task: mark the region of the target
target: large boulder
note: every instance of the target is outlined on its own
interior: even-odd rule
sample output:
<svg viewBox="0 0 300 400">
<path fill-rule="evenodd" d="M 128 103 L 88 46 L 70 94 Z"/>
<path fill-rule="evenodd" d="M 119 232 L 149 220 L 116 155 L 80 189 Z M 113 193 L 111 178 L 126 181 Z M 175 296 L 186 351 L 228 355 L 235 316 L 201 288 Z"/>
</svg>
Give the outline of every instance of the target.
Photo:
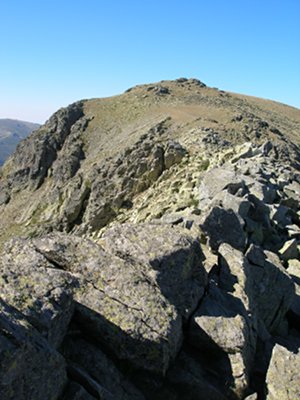
<svg viewBox="0 0 300 400">
<path fill-rule="evenodd" d="M 125 225 L 108 230 L 102 242 L 102 247 L 95 243 L 78 237 L 54 234 L 34 241 L 37 251 L 51 262 L 78 279 L 78 290 L 73 291 L 76 302 L 76 318 L 89 335 L 105 344 L 119 359 L 127 360 L 137 367 L 163 374 L 180 349 L 183 338 L 182 325 L 184 319 L 188 318 L 195 309 L 204 292 L 206 284 L 206 273 L 202 264 L 202 255 L 198 243 L 184 234 L 183 230 L 163 225 Z"/>
<path fill-rule="evenodd" d="M 207 281 L 206 273 L 202 265 L 204 258 L 198 242 L 185 234 L 185 230 L 175 227 L 171 227 L 166 225 L 150 224 L 139 224 L 137 225 L 125 224 L 115 226 L 106 232 L 101 243 L 108 252 L 117 256 L 128 262 L 131 260 L 137 264 L 141 273 L 146 278 L 155 285 L 160 288 L 161 293 L 176 307 L 183 318 L 187 319 L 196 308 L 199 300 L 203 295 Z"/>
<path fill-rule="evenodd" d="M 199 204 L 201 208 L 203 208 L 208 205 L 213 198 L 220 192 L 223 190 L 225 190 L 234 195 L 239 189 L 243 189 L 245 186 L 245 182 L 241 174 L 237 173 L 231 165 L 226 167 L 222 167 L 214 168 L 209 171 L 204 175 L 199 187 Z"/>
</svg>

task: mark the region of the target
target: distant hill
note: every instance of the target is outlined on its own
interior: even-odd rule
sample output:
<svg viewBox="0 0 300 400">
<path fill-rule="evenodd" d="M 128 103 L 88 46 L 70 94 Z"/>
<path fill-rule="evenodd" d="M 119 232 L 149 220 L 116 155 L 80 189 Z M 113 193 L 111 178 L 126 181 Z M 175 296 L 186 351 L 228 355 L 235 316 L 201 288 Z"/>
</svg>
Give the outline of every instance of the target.
<svg viewBox="0 0 300 400">
<path fill-rule="evenodd" d="M 40 125 L 35 123 L 28 122 L 10 119 L 0 119 L 0 167 L 8 157 L 15 149 L 20 140 L 24 139 L 26 137 L 34 130 L 38 129 Z"/>
</svg>

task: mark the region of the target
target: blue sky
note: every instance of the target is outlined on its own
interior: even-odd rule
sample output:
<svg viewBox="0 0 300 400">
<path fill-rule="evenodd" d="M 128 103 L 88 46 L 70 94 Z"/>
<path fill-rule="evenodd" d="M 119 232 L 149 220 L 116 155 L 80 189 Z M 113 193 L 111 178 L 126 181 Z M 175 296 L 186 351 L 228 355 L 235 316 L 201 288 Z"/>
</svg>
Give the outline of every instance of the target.
<svg viewBox="0 0 300 400">
<path fill-rule="evenodd" d="M 182 76 L 198 78 L 210 86 L 218 87 L 222 89 L 277 100 L 300 108 L 300 0 L 188 0 L 184 1 L 170 0 L 151 1 L 123 0 L 45 0 L 3 0 L 0 4 L 1 86 L 0 95 L 0 118 L 6 117 L 43 122 L 57 109 L 79 99 L 108 96 L 120 93 L 135 84 L 154 82 L 164 79 L 175 79 Z"/>
</svg>

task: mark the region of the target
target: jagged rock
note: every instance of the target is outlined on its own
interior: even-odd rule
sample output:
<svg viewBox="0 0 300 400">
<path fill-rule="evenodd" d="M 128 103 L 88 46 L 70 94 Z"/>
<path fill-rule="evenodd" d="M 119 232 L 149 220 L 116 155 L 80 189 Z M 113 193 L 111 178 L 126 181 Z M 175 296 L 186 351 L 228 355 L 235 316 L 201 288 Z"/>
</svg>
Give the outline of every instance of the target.
<svg viewBox="0 0 300 400">
<path fill-rule="evenodd" d="M 81 338 L 71 337 L 67 337 L 63 345 L 63 353 L 68 363 L 72 363 L 76 367 L 85 372 L 86 380 L 88 376 L 104 388 L 101 394 L 103 400 L 117 399 L 128 400 L 144 400 L 144 396 L 130 383 L 100 349 L 94 345 Z"/>
<path fill-rule="evenodd" d="M 155 182 L 160 177 L 164 170 L 168 169 L 175 164 L 180 163 L 187 151 L 177 142 L 173 141 L 169 141 L 165 147 L 160 144 L 152 144 L 147 134 L 144 139 L 130 148 L 120 157 L 118 157 L 109 165 L 105 162 L 101 164 L 89 179 L 92 182 L 88 196 L 83 196 L 85 203 L 84 208 L 81 208 L 82 215 L 81 220 L 91 231 L 100 229 L 117 216 L 119 209 L 126 208 L 131 202 L 134 196 L 144 191 Z M 158 125 L 156 135 L 160 135 L 160 128 Z M 153 135 L 152 129 L 148 135 Z"/>
<path fill-rule="evenodd" d="M 292 223 L 291 214 L 291 209 L 288 207 L 282 205 L 276 206 L 278 205 L 274 205 L 271 210 L 270 214 L 270 218 L 281 228 L 285 228 L 288 225 Z"/>
<path fill-rule="evenodd" d="M 293 272 L 291 273 L 295 273 L 297 277 L 297 275 L 296 271 L 300 271 L 300 260 L 296 259 L 291 259 L 289 260 L 288 261 L 288 272 L 290 273 L 291 269 Z"/>
<path fill-rule="evenodd" d="M 209 275 L 213 270 L 213 268 L 218 266 L 218 255 L 215 254 L 211 252 L 207 246 L 203 245 L 201 247 L 205 258 L 203 263 L 206 271 Z"/>
<path fill-rule="evenodd" d="M 292 302 L 294 294 L 294 285 L 291 279 L 281 264 L 280 259 L 274 253 L 267 251 L 263 251 L 259 248 L 253 245 L 251 245 L 246 255 L 251 264 L 250 265 L 250 272 L 253 282 L 253 299 L 255 299 L 259 319 L 266 327 L 270 332 L 274 332 L 280 325 Z"/>
<path fill-rule="evenodd" d="M 214 168 L 207 172 L 204 176 L 200 184 L 199 189 L 199 203 L 201 207 L 206 206 L 209 202 L 209 200 L 213 199 L 217 194 L 226 189 L 229 193 L 234 194 L 241 188 L 245 188 L 245 183 L 241 176 L 232 169 L 227 168 Z"/>
<path fill-rule="evenodd" d="M 75 293 L 77 318 L 81 325 L 85 327 L 89 335 L 102 342 L 116 354 L 118 358 L 128 360 L 140 367 L 164 373 L 170 361 L 177 353 L 182 340 L 181 319 L 174 306 L 164 297 L 159 288 L 146 279 L 135 263 L 129 260 L 125 261 L 118 257 L 110 255 L 102 250 L 99 246 L 91 242 L 85 242 L 78 238 L 49 237 L 42 240 L 39 246 L 39 250 L 54 262 L 81 278 L 80 289 Z"/>
<path fill-rule="evenodd" d="M 180 143 L 176 142 L 170 141 L 167 145 L 164 155 L 164 161 L 166 170 L 167 169 L 171 167 L 171 166 L 180 162 L 186 153 L 186 150 L 182 147 Z"/>
<path fill-rule="evenodd" d="M 276 344 L 273 350 L 269 368 L 267 374 L 267 390 L 268 388 L 267 400 L 294 400 L 300 397 L 300 352 L 294 353 L 288 350 L 284 347 Z"/>
<path fill-rule="evenodd" d="M 158 95 L 163 95 L 170 94 L 170 92 L 169 88 L 162 86 L 157 86 L 153 88 L 154 93 Z"/>
<path fill-rule="evenodd" d="M 28 399 L 33 400 L 56 399 L 61 395 L 67 380 L 64 360 L 62 356 L 49 346 L 46 340 L 31 326 L 23 315 L 0 299 L 0 397 L 4 400 Z"/>
<path fill-rule="evenodd" d="M 202 230 L 208 238 L 208 244 L 213 251 L 217 251 L 219 247 L 222 243 L 227 243 L 231 245 L 237 249 L 244 250 L 246 245 L 246 236 L 244 231 L 240 220 L 238 216 L 232 209 L 226 210 L 220 207 L 214 207 L 213 209 L 202 215 L 203 221 L 200 225 Z"/>
<path fill-rule="evenodd" d="M 75 275 L 79 282 L 79 288 L 74 295 L 77 302 L 76 311 L 78 320 L 95 339 L 105 343 L 118 358 L 128 360 L 138 367 L 158 373 L 164 373 L 172 359 L 176 356 L 182 341 L 182 319 L 187 318 L 195 309 L 204 292 L 206 281 L 206 274 L 202 264 L 202 257 L 198 243 L 185 235 L 182 230 L 162 225 L 123 225 L 107 231 L 102 243 L 106 252 L 97 244 L 74 237 L 55 235 L 33 241 L 39 253 L 43 254 L 46 259 Z"/>
<path fill-rule="evenodd" d="M 292 239 L 288 241 L 284 244 L 284 245 L 279 251 L 280 255 L 282 258 L 282 259 L 286 261 L 290 259 L 297 259 L 298 255 L 297 241 L 296 239 Z"/>
<path fill-rule="evenodd" d="M 212 359 L 214 358 L 218 359 L 226 354 L 230 367 L 233 379 L 232 390 L 240 396 L 245 392 L 249 384 L 250 373 L 254 358 L 256 337 L 255 332 L 251 327 L 253 323 L 249 317 L 245 308 L 238 298 L 217 288 L 213 283 L 211 283 L 207 294 L 199 307 L 193 316 L 189 336 L 192 345 L 202 351 L 210 353 Z"/>
<path fill-rule="evenodd" d="M 74 310 L 73 297 L 73 290 L 78 284 L 77 279 L 65 272 L 56 268 L 56 264 L 54 265 L 38 251 L 34 244 L 21 239 L 15 239 L 8 243 L 2 256 L 0 262 L 0 288 L 2 298 L 8 303 L 16 308 L 26 316 L 30 322 L 48 341 L 53 347 L 58 347 L 61 343 L 65 335 Z"/>
<path fill-rule="evenodd" d="M 284 187 L 284 191 L 286 194 L 290 194 L 291 192 L 295 193 L 298 197 L 299 199 L 300 193 L 300 183 L 294 180 L 292 183 L 290 183 Z"/>
<path fill-rule="evenodd" d="M 269 183 L 269 184 L 265 183 L 261 183 L 256 181 L 251 184 L 250 189 L 251 194 L 261 201 L 267 204 L 273 204 L 277 197 L 277 191 L 275 186 Z"/>
<path fill-rule="evenodd" d="M 49 169 L 57 157 L 57 153 L 62 147 L 65 140 L 71 132 L 72 127 L 79 119 L 83 117 L 83 102 L 77 102 L 66 108 L 62 108 L 50 118 L 45 125 L 33 133 L 31 137 L 26 139 L 18 144 L 17 150 L 12 157 L 13 168 L 10 172 L 8 178 L 11 185 L 15 191 L 21 190 L 25 187 L 30 187 L 34 189 L 38 188 L 43 182 Z"/>
<path fill-rule="evenodd" d="M 3 205 L 7 204 L 10 200 L 10 194 L 9 187 L 0 181 L 0 206 Z"/>
<path fill-rule="evenodd" d="M 202 264 L 202 254 L 198 243 L 184 234 L 182 229 L 176 229 L 166 225 L 124 225 L 107 231 L 102 243 L 106 251 L 95 243 L 73 236 L 54 234 L 27 243 L 22 239 L 9 242 L 1 261 L 2 287 L 6 300 L 20 309 L 48 340 L 54 346 L 59 346 L 65 334 L 74 308 L 73 296 L 76 301 L 76 320 L 88 335 L 107 346 L 116 357 L 130 362 L 138 368 L 164 374 L 178 352 L 183 339 L 182 320 L 188 318 L 195 309 L 204 293 L 206 282 L 206 274 Z M 77 368 L 74 364 L 71 370 L 78 380 L 102 396 L 107 392 L 102 382 L 95 381 L 95 373 L 91 371 L 93 378 L 89 378 L 89 368 L 85 365 Z M 99 351 L 98 362 L 105 366 L 105 360 Z M 90 358 L 98 355 L 90 351 Z M 78 362 L 83 356 L 78 356 L 74 362 Z M 18 288 L 14 286 L 18 281 Z"/>
<path fill-rule="evenodd" d="M 257 245 L 261 245 L 265 246 L 269 248 L 273 246 L 273 241 L 278 238 L 277 232 L 272 226 L 270 219 L 270 211 L 267 205 L 262 201 L 257 198 L 251 194 L 248 197 L 252 204 L 246 219 L 246 225 L 245 229 L 249 234 L 249 242 Z"/>
<path fill-rule="evenodd" d="M 253 157 L 254 155 L 259 154 L 259 149 L 255 148 L 251 142 L 247 142 L 237 148 L 236 150 L 238 154 L 231 159 L 231 163 L 233 163 L 233 164 L 242 159 L 249 158 Z"/>
<path fill-rule="evenodd" d="M 122 258 L 124 261 L 131 260 L 136 262 L 144 276 L 160 287 L 163 294 L 173 304 L 174 304 L 183 318 L 187 319 L 195 309 L 204 292 L 205 287 L 207 282 L 206 273 L 202 265 L 203 257 L 200 247 L 197 241 L 189 237 L 183 235 L 183 230 L 161 225 L 142 224 L 136 225 L 123 224 L 116 226 L 105 233 L 102 243 L 106 250 Z"/>
<path fill-rule="evenodd" d="M 241 222 L 243 225 L 243 219 L 246 218 L 250 209 L 251 205 L 250 201 L 249 201 L 245 198 L 235 196 L 228 192 L 228 191 L 225 190 L 220 192 L 212 199 L 210 206 L 212 207 L 215 206 L 219 206 L 227 210 L 231 210 L 235 212 L 237 216 L 241 216 Z"/>
<path fill-rule="evenodd" d="M 288 231 L 288 235 L 290 238 L 299 237 L 300 237 L 300 227 L 297 225 L 293 224 L 291 225 L 287 225 L 286 228 Z"/>
<path fill-rule="evenodd" d="M 225 243 L 220 246 L 219 251 L 220 258 L 219 287 L 223 290 L 233 294 L 241 303 L 246 311 L 249 313 L 251 323 L 250 326 L 253 331 L 254 338 L 257 328 L 257 319 L 255 301 L 253 290 L 253 286 L 254 282 L 250 265 L 247 259 L 243 254 L 243 253 L 235 249 L 228 244 Z"/>
</svg>

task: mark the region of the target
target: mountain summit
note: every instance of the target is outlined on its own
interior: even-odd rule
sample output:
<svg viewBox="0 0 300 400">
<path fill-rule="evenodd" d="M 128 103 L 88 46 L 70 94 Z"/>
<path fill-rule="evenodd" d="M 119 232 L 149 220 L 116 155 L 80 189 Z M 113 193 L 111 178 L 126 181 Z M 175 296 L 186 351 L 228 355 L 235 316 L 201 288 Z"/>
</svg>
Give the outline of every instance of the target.
<svg viewBox="0 0 300 400">
<path fill-rule="evenodd" d="M 2 251 L 0 259 L 0 350 L 4 352 L 0 368 L 0 399 L 62 400 L 105 399 L 236 400 L 241 399 L 294 400 L 300 392 L 300 302 L 300 263 L 299 259 L 300 231 L 300 110 L 278 103 L 210 88 L 197 79 L 180 79 L 133 87 L 121 95 L 102 99 L 82 100 L 58 111 L 41 127 L 22 142 L 0 171 L 0 244 Z"/>
</svg>

